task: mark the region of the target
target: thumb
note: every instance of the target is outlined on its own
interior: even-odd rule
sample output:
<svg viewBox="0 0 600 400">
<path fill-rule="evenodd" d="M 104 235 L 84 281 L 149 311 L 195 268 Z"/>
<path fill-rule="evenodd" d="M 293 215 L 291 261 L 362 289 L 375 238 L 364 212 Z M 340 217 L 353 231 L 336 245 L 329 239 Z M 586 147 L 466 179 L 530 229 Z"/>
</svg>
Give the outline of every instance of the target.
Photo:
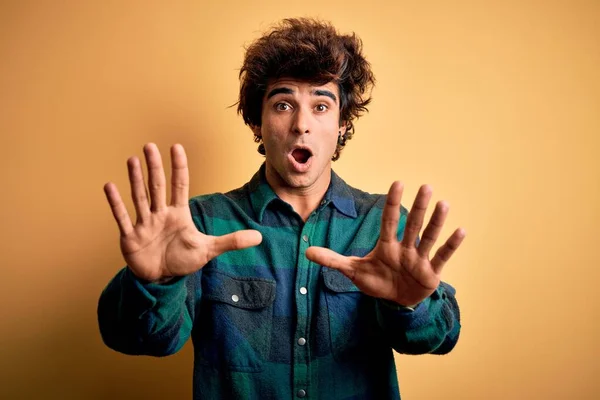
<svg viewBox="0 0 600 400">
<path fill-rule="evenodd" d="M 355 272 L 355 269 L 352 262 L 352 258 L 341 255 L 332 250 L 323 247 L 311 246 L 306 251 L 306 256 L 309 260 L 326 267 L 338 270 L 351 279 L 352 279 Z"/>
<path fill-rule="evenodd" d="M 225 252 L 242 249 L 255 246 L 262 242 L 262 236 L 260 232 L 256 230 L 252 230 L 242 230 L 221 236 L 208 236 L 212 239 L 208 247 L 208 258 L 209 260 L 214 258 Z"/>
</svg>

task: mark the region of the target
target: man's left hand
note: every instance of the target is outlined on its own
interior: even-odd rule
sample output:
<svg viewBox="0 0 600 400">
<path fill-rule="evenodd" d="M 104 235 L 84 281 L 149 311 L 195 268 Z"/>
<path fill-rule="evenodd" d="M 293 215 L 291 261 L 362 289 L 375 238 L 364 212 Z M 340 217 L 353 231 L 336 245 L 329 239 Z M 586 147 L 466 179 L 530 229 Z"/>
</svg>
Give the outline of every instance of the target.
<svg viewBox="0 0 600 400">
<path fill-rule="evenodd" d="M 309 260 L 329 268 L 337 269 L 349 278 L 364 293 L 371 296 L 388 300 L 407 307 L 413 307 L 431 295 L 439 285 L 441 272 L 445 264 L 460 245 L 466 234 L 463 229 L 458 228 L 437 251 L 430 261 L 429 254 L 441 231 L 449 209 L 448 204 L 442 201 L 438 202 L 430 220 L 425 229 L 418 245 L 417 240 L 423 224 L 426 210 L 432 194 L 431 188 L 427 185 L 421 186 L 411 210 L 408 215 L 402 242 L 398 240 L 397 234 L 400 215 L 400 205 L 404 187 L 401 182 L 394 182 L 390 188 L 383 211 L 380 236 L 374 249 L 364 257 L 344 256 L 329 249 L 314 246 L 307 249 L 306 256 Z"/>
</svg>

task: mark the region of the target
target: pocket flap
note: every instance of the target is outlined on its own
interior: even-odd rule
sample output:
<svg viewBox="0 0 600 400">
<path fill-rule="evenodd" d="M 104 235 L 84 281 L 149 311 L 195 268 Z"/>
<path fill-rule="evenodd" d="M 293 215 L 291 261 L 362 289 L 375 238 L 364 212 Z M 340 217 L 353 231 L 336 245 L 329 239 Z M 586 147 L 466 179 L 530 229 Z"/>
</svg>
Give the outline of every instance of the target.
<svg viewBox="0 0 600 400">
<path fill-rule="evenodd" d="M 208 271 L 203 271 L 202 280 L 202 297 L 208 299 L 229 304 L 236 307 L 248 309 L 257 309 L 265 307 L 273 303 L 275 296 L 276 281 L 261 278 L 241 277 L 234 277 L 224 273 L 212 270 Z"/>
<path fill-rule="evenodd" d="M 340 293 L 345 292 L 360 292 L 360 289 L 347 277 L 337 270 L 328 268 L 326 267 L 322 267 L 322 274 L 324 283 L 327 288 L 332 291 Z"/>
</svg>

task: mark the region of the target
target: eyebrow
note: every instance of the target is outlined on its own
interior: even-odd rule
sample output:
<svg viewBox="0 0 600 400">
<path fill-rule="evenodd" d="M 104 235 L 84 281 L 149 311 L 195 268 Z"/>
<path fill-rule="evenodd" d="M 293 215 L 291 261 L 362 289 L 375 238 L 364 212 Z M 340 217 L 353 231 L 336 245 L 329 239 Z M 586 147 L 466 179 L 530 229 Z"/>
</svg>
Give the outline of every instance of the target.
<svg viewBox="0 0 600 400">
<path fill-rule="evenodd" d="M 267 98 L 268 99 L 278 94 L 293 94 L 293 90 L 289 88 L 285 87 L 280 87 L 272 90 L 268 93 Z"/>
<path fill-rule="evenodd" d="M 337 97 L 331 91 L 325 90 L 315 90 L 313 93 L 318 96 L 325 96 L 331 98 L 337 105 Z"/>
<path fill-rule="evenodd" d="M 291 89 L 286 87 L 280 87 L 272 90 L 267 94 L 267 99 L 268 99 L 278 94 L 292 94 L 295 92 Z M 325 96 L 331 98 L 337 105 L 337 97 L 331 91 L 325 90 L 314 90 L 311 94 L 318 96 Z"/>
</svg>

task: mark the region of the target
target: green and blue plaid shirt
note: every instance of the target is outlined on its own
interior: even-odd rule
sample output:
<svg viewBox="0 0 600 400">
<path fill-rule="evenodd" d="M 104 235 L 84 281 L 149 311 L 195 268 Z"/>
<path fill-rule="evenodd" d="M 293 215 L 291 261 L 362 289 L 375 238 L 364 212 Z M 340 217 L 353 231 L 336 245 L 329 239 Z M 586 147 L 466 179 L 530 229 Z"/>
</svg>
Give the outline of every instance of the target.
<svg viewBox="0 0 600 400">
<path fill-rule="evenodd" d="M 261 232 L 264 241 L 256 247 L 226 253 L 214 259 L 197 273 L 162 284 L 142 283 L 125 266 L 101 293 L 98 309 L 99 327 L 104 341 L 110 348 L 126 354 L 164 356 L 177 352 L 191 336 L 194 346 L 194 399 L 400 399 L 392 348 L 404 354 L 447 353 L 456 345 L 460 330 L 460 315 L 453 288 L 445 282 L 413 311 L 394 307 L 386 302 L 365 295 L 347 278 L 337 271 L 314 264 L 303 255 L 310 245 L 327 247 L 343 255 L 363 256 L 373 249 L 378 238 L 385 196 L 369 194 L 350 187 L 332 171 L 331 184 L 320 205 L 304 223 L 288 203 L 278 198 L 265 180 L 264 165 L 248 184 L 228 193 L 194 197 L 190 202 L 192 216 L 199 230 L 209 235 L 221 235 L 243 229 L 255 229 Z M 408 211 L 402 207 L 398 233 L 401 240 Z"/>
</svg>

